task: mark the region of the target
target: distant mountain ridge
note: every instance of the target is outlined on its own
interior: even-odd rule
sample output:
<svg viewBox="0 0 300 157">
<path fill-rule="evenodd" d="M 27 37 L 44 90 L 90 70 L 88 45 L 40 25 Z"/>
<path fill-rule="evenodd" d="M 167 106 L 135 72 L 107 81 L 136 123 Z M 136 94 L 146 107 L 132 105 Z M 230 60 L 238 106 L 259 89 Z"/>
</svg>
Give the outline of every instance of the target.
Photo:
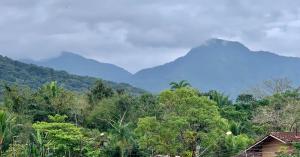
<svg viewBox="0 0 300 157">
<path fill-rule="evenodd" d="M 173 81 L 186 80 L 191 83 L 194 87 L 205 91 L 213 89 L 221 91 L 231 95 L 235 95 L 252 87 L 266 80 L 281 78 L 288 78 L 296 84 L 300 85 L 300 58 L 280 56 L 270 52 L 258 51 L 252 51 L 242 44 L 238 42 L 218 39 L 211 39 L 199 46 L 191 49 L 186 55 L 166 64 L 150 68 L 144 69 L 134 74 L 132 74 L 121 68 L 113 68 L 113 65 L 105 63 L 109 68 L 99 68 L 103 63 L 100 63 L 94 60 L 86 59 L 77 55 L 75 58 L 80 58 L 79 61 L 67 61 L 74 57 L 74 54 L 69 53 L 60 55 L 63 57 L 51 59 L 47 62 L 39 62 L 34 64 L 41 65 L 58 69 L 65 70 L 71 73 L 90 76 L 99 77 L 103 76 L 103 78 L 119 82 L 125 82 L 144 89 L 148 91 L 157 92 L 169 88 L 169 83 Z M 79 72 L 71 68 L 80 69 Z M 81 70 L 79 66 L 85 67 Z"/>
<path fill-rule="evenodd" d="M 179 58 L 172 62 L 159 66 L 142 70 L 135 74 L 132 84 L 150 91 L 159 91 L 168 88 L 169 81 L 187 80 L 195 87 L 201 90 L 209 90 L 214 89 L 219 90 L 231 95 L 235 95 L 256 85 L 266 80 L 277 78 L 287 78 L 299 85 L 300 83 L 300 58 L 286 57 L 280 56 L 269 52 L 257 51 L 252 51 L 240 43 L 239 42 L 227 41 L 219 39 L 213 39 L 200 46 L 192 49 L 184 56 Z"/>
<path fill-rule="evenodd" d="M 28 86 L 35 89 L 40 88 L 43 84 L 48 83 L 52 81 L 57 81 L 59 85 L 69 90 L 80 92 L 84 92 L 91 88 L 94 83 L 98 79 L 93 77 L 81 76 L 70 74 L 64 71 L 59 71 L 49 68 L 39 66 L 31 64 L 21 63 L 23 62 L 13 60 L 7 57 L 0 56 L 0 96 L 1 94 L 1 87 L 3 83 L 10 84 L 15 84 Z M 134 94 L 140 94 L 145 92 L 144 90 L 134 87 L 128 84 L 122 83 L 117 83 L 110 81 L 103 80 L 105 84 L 116 90 L 122 89 Z"/>
<path fill-rule="evenodd" d="M 124 69 L 115 65 L 107 63 L 101 63 L 95 60 L 85 58 L 81 56 L 71 52 L 63 52 L 57 57 L 38 61 L 28 60 L 23 60 L 24 62 L 29 63 L 35 64 L 40 66 L 49 67 L 58 70 L 63 70 L 73 74 L 84 76 L 88 76 L 101 78 L 105 80 L 108 80 L 116 82 L 124 82 L 124 80 L 127 80 L 133 75 Z"/>
</svg>

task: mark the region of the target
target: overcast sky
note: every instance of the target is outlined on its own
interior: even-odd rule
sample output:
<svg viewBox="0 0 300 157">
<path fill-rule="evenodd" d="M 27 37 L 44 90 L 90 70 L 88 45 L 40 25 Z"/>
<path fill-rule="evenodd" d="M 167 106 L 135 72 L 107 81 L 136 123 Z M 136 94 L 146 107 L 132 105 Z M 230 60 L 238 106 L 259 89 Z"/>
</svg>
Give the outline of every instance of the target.
<svg viewBox="0 0 300 157">
<path fill-rule="evenodd" d="M 38 59 L 56 56 L 62 51 L 70 51 L 104 62 L 113 63 L 134 72 L 142 68 L 149 67 L 167 62 L 185 54 L 191 48 L 199 45 L 204 41 L 210 38 L 220 38 L 240 41 L 253 50 L 266 50 L 275 52 L 280 55 L 293 56 L 300 56 L 300 1 L 295 0 L 191 0 L 0 0 L 0 54 L 8 56 L 16 59 L 25 58 Z"/>
</svg>

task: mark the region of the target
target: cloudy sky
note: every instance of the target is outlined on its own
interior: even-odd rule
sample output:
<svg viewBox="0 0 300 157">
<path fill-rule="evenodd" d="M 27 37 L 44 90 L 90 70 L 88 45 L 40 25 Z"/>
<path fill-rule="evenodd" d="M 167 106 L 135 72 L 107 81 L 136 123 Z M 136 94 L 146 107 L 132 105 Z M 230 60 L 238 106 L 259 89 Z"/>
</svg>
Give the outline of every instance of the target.
<svg viewBox="0 0 300 157">
<path fill-rule="evenodd" d="M 0 54 L 17 59 L 24 58 L 39 59 L 57 56 L 62 51 L 72 51 L 84 56 L 104 62 L 113 63 L 123 67 L 132 72 L 136 71 L 142 68 L 149 67 L 167 62 L 185 54 L 191 48 L 199 45 L 204 41 L 210 38 L 220 38 L 240 41 L 253 50 L 269 50 L 285 56 L 300 56 L 300 1 L 293 0 L 189 0 L 0 0 Z"/>
</svg>

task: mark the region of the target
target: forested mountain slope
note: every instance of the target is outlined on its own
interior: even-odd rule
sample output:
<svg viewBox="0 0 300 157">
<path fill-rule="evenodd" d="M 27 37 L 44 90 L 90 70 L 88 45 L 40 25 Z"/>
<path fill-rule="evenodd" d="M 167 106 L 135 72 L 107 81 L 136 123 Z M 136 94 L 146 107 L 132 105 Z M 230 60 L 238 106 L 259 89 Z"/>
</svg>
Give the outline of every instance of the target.
<svg viewBox="0 0 300 157">
<path fill-rule="evenodd" d="M 67 89 L 81 92 L 85 91 L 90 88 L 97 79 L 92 77 L 88 77 L 73 75 L 68 73 L 64 71 L 58 71 L 48 68 L 38 66 L 31 64 L 27 64 L 17 61 L 11 59 L 7 57 L 0 56 L 0 81 L 2 82 L 11 84 L 12 83 L 28 86 L 32 88 L 37 88 L 46 83 L 53 81 L 57 81 L 59 85 Z M 135 93 L 139 93 L 144 92 L 144 90 L 130 86 L 129 84 L 121 83 L 116 83 L 109 81 L 105 81 L 105 83 L 115 89 L 124 89 L 130 92 Z"/>
</svg>

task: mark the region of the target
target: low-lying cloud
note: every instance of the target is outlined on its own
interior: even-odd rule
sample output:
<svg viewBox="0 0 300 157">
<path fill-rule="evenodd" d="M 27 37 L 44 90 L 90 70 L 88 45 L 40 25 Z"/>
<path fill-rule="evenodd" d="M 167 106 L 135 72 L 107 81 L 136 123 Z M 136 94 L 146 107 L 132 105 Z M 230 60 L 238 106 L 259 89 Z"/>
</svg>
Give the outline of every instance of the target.
<svg viewBox="0 0 300 157">
<path fill-rule="evenodd" d="M 134 72 L 142 68 L 158 65 L 172 60 L 183 55 L 191 48 L 199 45 L 204 41 L 210 38 L 221 38 L 240 41 L 255 50 L 268 50 L 283 55 L 300 57 L 300 12 L 300 1 L 288 0 L 280 0 L 276 1 L 268 0 L 255 1 L 249 0 L 230 0 L 226 1 L 212 0 L 150 0 L 86 0 L 0 0 L 0 53 L 17 59 L 24 58 L 38 59 L 56 56 L 62 51 L 72 51 L 87 57 L 91 57 L 103 62 L 108 62 L 116 64 Z"/>
</svg>

